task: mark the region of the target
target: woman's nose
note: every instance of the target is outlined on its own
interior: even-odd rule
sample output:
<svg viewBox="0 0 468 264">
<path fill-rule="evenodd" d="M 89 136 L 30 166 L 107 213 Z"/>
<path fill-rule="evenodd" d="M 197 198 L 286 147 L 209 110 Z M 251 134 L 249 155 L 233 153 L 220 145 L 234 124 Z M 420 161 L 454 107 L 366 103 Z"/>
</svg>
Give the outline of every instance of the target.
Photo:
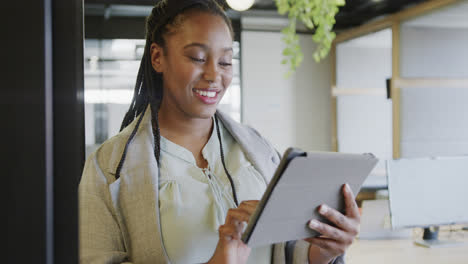
<svg viewBox="0 0 468 264">
<path fill-rule="evenodd" d="M 219 68 L 217 64 L 213 62 L 209 62 L 205 64 L 204 75 L 205 76 L 203 76 L 205 80 L 211 83 L 213 82 L 217 82 L 219 81 L 221 76 L 219 70 Z"/>
</svg>

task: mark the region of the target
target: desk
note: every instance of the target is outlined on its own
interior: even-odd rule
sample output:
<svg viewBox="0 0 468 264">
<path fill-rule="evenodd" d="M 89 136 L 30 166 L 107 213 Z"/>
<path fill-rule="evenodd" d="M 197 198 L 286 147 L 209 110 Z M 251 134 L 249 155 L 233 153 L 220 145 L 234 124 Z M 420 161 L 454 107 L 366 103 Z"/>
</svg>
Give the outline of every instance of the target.
<svg viewBox="0 0 468 264">
<path fill-rule="evenodd" d="M 468 264 L 468 231 L 463 231 L 458 227 L 452 233 L 445 228 L 439 232 L 439 239 L 447 239 L 459 241 L 463 241 L 464 245 L 445 248 L 425 248 L 414 244 L 412 240 L 408 239 L 404 240 L 361 240 L 357 239 L 350 247 L 347 252 L 345 259 L 347 264 L 407 264 L 419 264 Z M 422 233 L 421 229 L 416 229 L 413 233 L 414 237 L 422 238 Z"/>
</svg>

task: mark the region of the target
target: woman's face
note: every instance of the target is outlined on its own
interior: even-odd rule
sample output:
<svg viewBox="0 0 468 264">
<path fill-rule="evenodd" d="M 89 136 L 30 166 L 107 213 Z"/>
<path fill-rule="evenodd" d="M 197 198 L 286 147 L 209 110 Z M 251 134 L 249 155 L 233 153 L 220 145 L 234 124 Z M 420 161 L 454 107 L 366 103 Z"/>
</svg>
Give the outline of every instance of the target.
<svg viewBox="0 0 468 264">
<path fill-rule="evenodd" d="M 182 24 L 178 25 L 173 32 L 165 36 L 166 46 L 164 50 L 155 44 L 151 46 L 152 61 L 154 69 L 163 74 L 164 95 L 161 108 L 172 111 L 176 111 L 190 118 L 209 118 L 215 113 L 217 105 L 222 98 L 232 79 L 232 37 L 229 29 L 222 17 L 203 12 L 193 12 L 186 14 Z"/>
</svg>

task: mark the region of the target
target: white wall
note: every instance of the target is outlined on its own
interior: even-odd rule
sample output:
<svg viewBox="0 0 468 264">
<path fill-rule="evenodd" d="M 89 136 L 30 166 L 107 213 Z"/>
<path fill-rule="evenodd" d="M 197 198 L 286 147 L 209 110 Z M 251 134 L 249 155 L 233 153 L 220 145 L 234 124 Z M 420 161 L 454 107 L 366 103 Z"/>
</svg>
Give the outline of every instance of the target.
<svg viewBox="0 0 468 264">
<path fill-rule="evenodd" d="M 386 89 L 386 79 L 392 77 L 392 47 L 365 47 L 345 46 L 345 44 L 337 44 L 337 88 L 344 89 Z"/>
<path fill-rule="evenodd" d="M 243 122 L 255 128 L 275 146 L 279 152 L 283 152 L 288 146 L 295 145 L 295 135 L 296 127 L 294 115 L 295 110 L 294 103 L 295 99 L 294 94 L 294 80 L 284 78 L 287 67 L 280 64 L 282 58 L 281 51 L 284 47 L 280 33 L 243 31 L 241 34 L 241 61 L 242 97 L 243 101 L 242 106 Z"/>
<path fill-rule="evenodd" d="M 306 150 L 325 151 L 331 151 L 332 147 L 331 144 L 331 107 L 330 103 L 331 67 L 331 61 L 329 56 L 319 63 L 317 63 L 313 60 L 312 55 L 315 50 L 316 46 L 311 39 L 311 35 L 300 35 L 300 43 L 304 56 L 304 60 L 296 72 L 295 76 L 296 118 L 296 145 Z"/>
<path fill-rule="evenodd" d="M 282 51 L 285 46 L 281 40 L 282 34 L 278 32 L 268 32 L 248 31 L 244 30 L 241 35 L 241 56 L 243 112 L 243 122 L 255 128 L 264 136 L 281 152 L 292 145 L 308 151 L 315 150 L 330 151 L 331 147 L 330 79 L 330 59 L 326 58 L 319 65 L 313 61 L 312 54 L 315 46 L 311 39 L 311 35 L 301 35 L 300 39 L 304 54 L 304 60 L 302 65 L 293 76 L 286 80 L 284 76 L 288 68 L 280 63 L 283 58 Z"/>
<path fill-rule="evenodd" d="M 392 77 L 392 33 L 391 29 L 385 29 L 380 31 L 376 32 L 343 42 L 338 44 L 336 50 L 336 56 L 337 60 L 336 67 L 336 72 L 337 78 L 336 82 L 337 88 L 344 89 L 381 89 L 385 90 L 386 86 L 385 79 Z"/>
</svg>

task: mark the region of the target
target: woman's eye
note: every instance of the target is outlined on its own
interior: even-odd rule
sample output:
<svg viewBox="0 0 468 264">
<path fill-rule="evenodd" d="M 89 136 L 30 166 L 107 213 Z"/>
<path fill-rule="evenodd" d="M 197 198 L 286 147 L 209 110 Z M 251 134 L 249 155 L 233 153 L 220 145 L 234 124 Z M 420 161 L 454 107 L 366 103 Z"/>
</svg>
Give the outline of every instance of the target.
<svg viewBox="0 0 468 264">
<path fill-rule="evenodd" d="M 190 57 L 191 60 L 197 62 L 205 62 L 205 59 L 201 59 L 193 57 Z"/>
<path fill-rule="evenodd" d="M 222 62 L 218 63 L 222 66 L 232 66 L 232 63 Z"/>
</svg>

